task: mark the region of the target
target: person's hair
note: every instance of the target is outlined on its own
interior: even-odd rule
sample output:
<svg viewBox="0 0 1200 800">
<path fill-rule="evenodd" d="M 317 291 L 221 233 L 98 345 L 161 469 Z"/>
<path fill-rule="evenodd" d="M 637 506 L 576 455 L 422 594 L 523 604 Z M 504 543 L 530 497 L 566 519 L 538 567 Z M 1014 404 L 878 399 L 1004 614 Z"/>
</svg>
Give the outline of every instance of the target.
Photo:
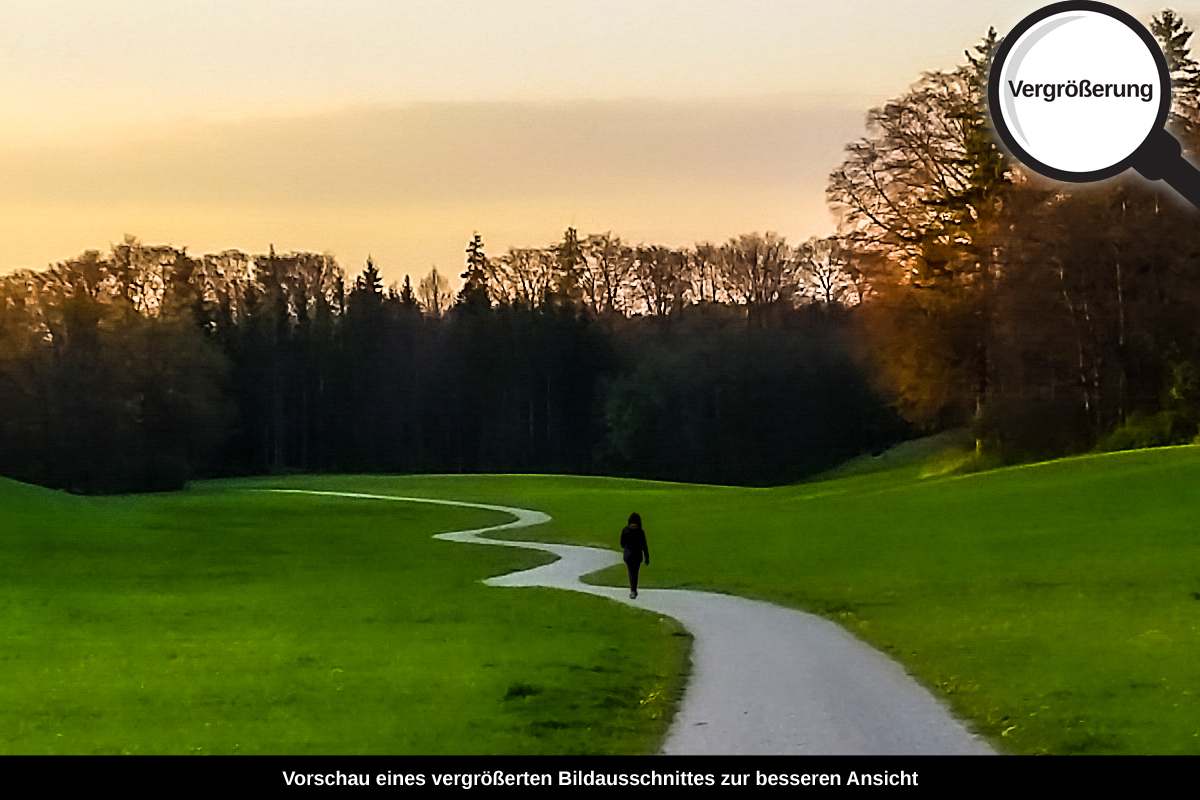
<svg viewBox="0 0 1200 800">
<path fill-rule="evenodd" d="M 628 525 L 633 526 L 641 527 L 641 519 L 639 513 L 632 513 L 629 518 Z"/>
</svg>

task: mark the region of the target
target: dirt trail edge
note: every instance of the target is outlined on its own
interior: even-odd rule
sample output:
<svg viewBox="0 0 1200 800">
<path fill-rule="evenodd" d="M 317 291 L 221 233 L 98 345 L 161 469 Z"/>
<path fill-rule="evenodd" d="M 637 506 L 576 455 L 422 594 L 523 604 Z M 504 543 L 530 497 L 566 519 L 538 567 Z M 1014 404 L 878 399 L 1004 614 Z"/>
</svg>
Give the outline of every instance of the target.
<svg viewBox="0 0 1200 800">
<path fill-rule="evenodd" d="M 490 579 L 486 585 L 510 587 L 542 586 L 582 592 L 650 610 L 678 619 L 694 636 L 693 672 L 662 752 L 677 755 L 802 754 L 867 755 L 948 754 L 980 755 L 994 752 L 982 738 L 973 734 L 895 662 L 858 640 L 835 624 L 810 614 L 732 596 L 684 590 L 641 589 L 637 600 L 629 600 L 627 589 L 586 585 L 580 577 L 621 562 L 620 553 L 588 547 L 490 539 L 479 535 L 546 523 L 551 517 L 539 511 L 450 500 L 327 491 L 276 489 L 269 491 L 468 507 L 503 512 L 517 517 L 513 522 L 479 529 L 438 534 L 438 539 L 543 550 L 559 556 L 558 562 Z"/>
</svg>

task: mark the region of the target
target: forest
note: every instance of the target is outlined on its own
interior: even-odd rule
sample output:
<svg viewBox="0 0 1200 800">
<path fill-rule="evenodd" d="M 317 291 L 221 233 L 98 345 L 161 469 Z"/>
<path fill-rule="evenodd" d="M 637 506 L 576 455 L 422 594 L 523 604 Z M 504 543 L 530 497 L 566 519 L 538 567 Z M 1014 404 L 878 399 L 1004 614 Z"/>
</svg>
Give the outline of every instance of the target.
<svg viewBox="0 0 1200 800">
<path fill-rule="evenodd" d="M 373 262 L 351 276 L 330 255 L 302 252 L 188 254 L 185 248 L 126 240 L 41 269 L 0 276 L 0 475 L 81 493 L 167 490 L 194 478 L 299 471 L 601 474 L 720 484 L 773 485 L 797 481 L 921 433 L 967 428 L 986 463 L 1009 463 L 1079 452 L 1192 441 L 1200 423 L 1200 227 L 1196 211 L 1165 187 L 1131 176 L 1079 187 L 1052 184 L 1025 172 L 1001 151 L 988 125 L 984 83 L 997 34 L 990 30 L 955 70 L 928 73 L 903 95 L 869 112 L 865 137 L 851 144 L 829 180 L 826 197 L 841 219 L 837 233 L 793 245 L 770 231 L 681 248 L 625 242 L 612 232 L 584 235 L 569 227 L 557 243 L 490 255 L 480 234 L 467 243 L 459 289 L 435 269 L 418 282 L 385 287 Z M 1165 10 L 1150 24 L 1167 57 L 1175 87 L 1170 124 L 1194 162 L 1200 147 L 1200 69 L 1188 50 L 1191 31 L 1178 15 Z"/>
</svg>

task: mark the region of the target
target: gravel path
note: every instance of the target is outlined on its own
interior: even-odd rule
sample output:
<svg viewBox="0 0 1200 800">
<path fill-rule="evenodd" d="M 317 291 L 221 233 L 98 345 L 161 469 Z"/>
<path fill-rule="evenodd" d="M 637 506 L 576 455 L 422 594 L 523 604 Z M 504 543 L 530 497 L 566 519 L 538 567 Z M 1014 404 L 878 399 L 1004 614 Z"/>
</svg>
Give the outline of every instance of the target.
<svg viewBox="0 0 1200 800">
<path fill-rule="evenodd" d="M 832 623 L 810 614 L 732 596 L 684 590 L 641 589 L 637 600 L 628 599 L 628 590 L 582 584 L 579 577 L 621 562 L 619 552 L 586 547 L 480 538 L 481 534 L 541 524 L 552 519 L 542 512 L 501 506 L 433 499 L 339 492 L 275 490 L 309 494 L 472 507 L 514 514 L 514 522 L 480 529 L 439 534 L 440 539 L 545 550 L 560 557 L 551 564 L 486 580 L 488 586 L 542 586 L 584 592 L 661 613 L 679 620 L 694 636 L 693 673 L 662 753 L 683 755 L 794 754 L 888 755 L 893 754 L 993 754 L 984 740 L 972 734 L 897 664 Z"/>
</svg>

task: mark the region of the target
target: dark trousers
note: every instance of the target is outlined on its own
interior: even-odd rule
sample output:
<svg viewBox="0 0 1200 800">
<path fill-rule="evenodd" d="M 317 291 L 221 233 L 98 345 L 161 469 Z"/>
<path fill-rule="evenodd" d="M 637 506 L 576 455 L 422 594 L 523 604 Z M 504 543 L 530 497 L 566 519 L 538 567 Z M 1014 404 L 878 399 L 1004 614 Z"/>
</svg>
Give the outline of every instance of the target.
<svg viewBox="0 0 1200 800">
<path fill-rule="evenodd" d="M 636 552 L 627 548 L 624 552 L 624 561 L 628 572 L 630 591 L 637 591 L 638 583 L 638 577 L 642 561 L 640 552 Z"/>
</svg>

